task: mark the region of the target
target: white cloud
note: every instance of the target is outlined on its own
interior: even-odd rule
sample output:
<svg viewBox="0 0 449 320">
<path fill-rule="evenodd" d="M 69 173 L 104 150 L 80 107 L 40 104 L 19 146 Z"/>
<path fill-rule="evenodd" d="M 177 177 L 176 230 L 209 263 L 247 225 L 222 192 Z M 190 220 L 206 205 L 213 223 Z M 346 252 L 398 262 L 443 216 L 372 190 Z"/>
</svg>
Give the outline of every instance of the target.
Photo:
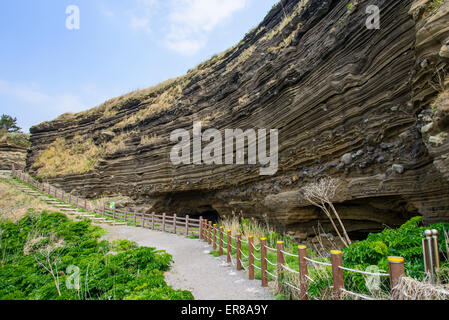
<svg viewBox="0 0 449 320">
<path fill-rule="evenodd" d="M 199 50 L 206 44 L 209 33 L 219 25 L 229 20 L 234 13 L 245 8 L 251 0 L 171 0 L 170 5 L 170 13 L 168 18 L 170 23 L 170 30 L 166 38 L 166 43 L 167 47 L 180 53 L 187 55 L 195 54 Z"/>
<path fill-rule="evenodd" d="M 161 4 L 159 0 L 137 0 L 137 9 L 132 11 L 127 12 L 128 17 L 129 21 L 129 25 L 132 29 L 145 32 L 145 33 L 150 34 L 151 32 L 151 23 L 153 14 L 156 7 Z"/>
<path fill-rule="evenodd" d="M 115 17 L 115 13 L 110 9 L 103 4 L 102 3 L 99 7 L 99 10 L 101 14 L 107 17 L 111 17 L 109 18 Z"/>
<path fill-rule="evenodd" d="M 56 93 L 52 94 L 45 92 L 33 84 L 16 84 L 0 80 L 0 95 L 8 97 L 21 103 L 29 104 L 30 106 L 48 109 L 57 116 L 62 113 L 69 112 L 76 112 L 84 109 L 85 108 L 78 96 L 68 93 Z"/>
<path fill-rule="evenodd" d="M 130 19 L 129 23 L 131 28 L 143 31 L 147 33 L 149 33 L 151 32 L 150 23 L 150 19 L 145 17 L 140 17 L 133 15 L 135 14 L 130 14 Z"/>
</svg>

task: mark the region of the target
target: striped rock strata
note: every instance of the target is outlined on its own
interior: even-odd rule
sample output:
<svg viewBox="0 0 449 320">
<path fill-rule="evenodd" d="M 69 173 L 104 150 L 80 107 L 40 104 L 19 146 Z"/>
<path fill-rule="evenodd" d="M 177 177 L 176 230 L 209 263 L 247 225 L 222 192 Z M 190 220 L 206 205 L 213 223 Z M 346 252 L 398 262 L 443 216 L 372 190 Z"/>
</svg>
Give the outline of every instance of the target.
<svg viewBox="0 0 449 320">
<path fill-rule="evenodd" d="M 326 174 L 344 181 L 335 202 L 351 236 L 355 238 L 388 226 L 396 226 L 413 215 L 422 215 L 427 223 L 449 219 L 449 184 L 446 136 L 436 151 L 429 147 L 428 139 L 422 133 L 422 127 L 433 121 L 423 122 L 419 115 L 430 109 L 434 100 L 443 88 L 448 59 L 440 51 L 449 37 L 448 3 L 437 9 L 430 8 L 431 1 L 393 0 L 376 0 L 355 2 L 323 0 L 303 1 L 284 0 L 270 11 L 262 23 L 248 34 L 238 45 L 195 68 L 186 75 L 156 88 L 142 98 L 113 100 L 111 109 L 98 108 L 89 112 L 66 116 L 32 127 L 32 147 L 27 160 L 28 169 L 34 174 L 39 174 L 39 166 L 34 165 L 40 154 L 60 137 L 69 142 L 77 136 L 100 143 L 128 131 L 121 148 L 100 157 L 91 171 L 83 174 L 55 175 L 49 181 L 69 191 L 92 198 L 116 195 L 130 196 L 135 202 L 135 206 L 148 211 L 210 216 L 230 214 L 233 210 L 258 219 L 267 219 L 281 230 L 291 232 L 301 239 L 311 235 L 318 222 L 327 230 L 331 230 L 325 215 L 302 200 L 300 189 Z M 179 128 L 191 129 L 193 121 L 200 121 L 207 127 L 223 130 L 227 128 L 263 128 L 279 130 L 279 169 L 275 176 L 259 176 L 259 166 L 247 165 L 230 166 L 173 165 L 169 158 L 171 148 L 170 133 Z M 366 29 L 367 5 L 377 5 L 381 10 L 380 30 Z M 160 107 L 160 101 L 169 94 L 174 97 L 164 101 L 169 107 Z M 147 110 L 152 111 L 135 121 L 133 117 Z M 142 136 L 157 137 L 142 145 Z M 440 116 L 447 121 L 447 113 L 442 112 Z"/>
</svg>

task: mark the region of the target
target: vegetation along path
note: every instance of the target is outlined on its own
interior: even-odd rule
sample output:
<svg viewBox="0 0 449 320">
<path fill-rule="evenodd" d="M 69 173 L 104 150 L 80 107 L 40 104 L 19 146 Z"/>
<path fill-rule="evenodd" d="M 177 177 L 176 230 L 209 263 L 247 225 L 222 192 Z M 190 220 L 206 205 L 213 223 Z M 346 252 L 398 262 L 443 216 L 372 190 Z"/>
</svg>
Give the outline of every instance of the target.
<svg viewBox="0 0 449 320">
<path fill-rule="evenodd" d="M 125 239 L 136 242 L 141 246 L 155 247 L 161 250 L 165 250 L 173 256 L 174 263 L 171 269 L 166 275 L 166 282 L 175 289 L 189 290 L 197 300 L 274 300 L 274 296 L 266 288 L 262 288 L 258 280 L 250 281 L 243 271 L 237 271 L 234 266 L 230 265 L 226 262 L 225 257 L 215 257 L 210 254 L 211 248 L 207 243 L 202 242 L 197 239 L 191 239 L 175 235 L 146 229 L 127 226 L 102 226 L 109 232 L 104 238 L 110 241 L 118 239 Z"/>
<path fill-rule="evenodd" d="M 109 233 L 102 238 L 109 241 L 124 239 L 135 242 L 140 246 L 153 247 L 159 250 L 164 250 L 173 256 L 174 263 L 166 275 L 166 282 L 175 289 L 191 291 L 195 299 L 200 300 L 271 300 L 275 298 L 268 289 L 261 287 L 258 280 L 250 281 L 244 271 L 237 271 L 234 266 L 227 263 L 224 257 L 215 257 L 209 253 L 212 249 L 208 244 L 196 239 L 192 239 L 167 233 L 115 223 L 111 225 L 102 222 L 100 226 Z M 45 205 L 50 205 L 53 209 L 64 212 L 72 219 L 81 218 L 68 211 L 64 208 L 54 207 L 47 197 L 11 179 L 9 186 L 39 200 Z M 9 172 L 0 172 L 1 177 L 10 180 Z"/>
</svg>

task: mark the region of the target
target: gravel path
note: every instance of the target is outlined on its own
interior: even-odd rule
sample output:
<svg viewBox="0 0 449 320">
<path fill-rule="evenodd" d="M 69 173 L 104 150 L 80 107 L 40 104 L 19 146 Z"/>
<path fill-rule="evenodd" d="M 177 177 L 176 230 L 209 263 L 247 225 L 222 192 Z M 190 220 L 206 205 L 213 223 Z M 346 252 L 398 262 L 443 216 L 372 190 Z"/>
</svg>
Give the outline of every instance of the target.
<svg viewBox="0 0 449 320">
<path fill-rule="evenodd" d="M 191 291 L 196 300 L 274 300 L 274 296 L 265 288 L 261 288 L 259 280 L 249 281 L 244 271 L 237 271 L 234 266 L 227 265 L 225 257 L 215 257 L 209 254 L 211 248 L 207 243 L 196 240 L 170 234 L 141 228 L 122 226 L 101 226 L 109 232 L 103 238 L 107 240 L 126 239 L 136 242 L 141 246 L 154 247 L 160 250 L 165 250 L 173 256 L 174 262 L 170 271 L 166 273 L 166 282 L 174 288 Z"/>
</svg>

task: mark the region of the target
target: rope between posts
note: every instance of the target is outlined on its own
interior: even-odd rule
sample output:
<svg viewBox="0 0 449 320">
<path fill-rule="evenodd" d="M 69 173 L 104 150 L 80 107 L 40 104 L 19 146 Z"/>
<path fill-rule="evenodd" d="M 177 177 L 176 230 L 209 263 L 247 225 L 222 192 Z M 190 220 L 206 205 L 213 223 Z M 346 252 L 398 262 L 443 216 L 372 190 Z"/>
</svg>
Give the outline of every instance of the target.
<svg viewBox="0 0 449 320">
<path fill-rule="evenodd" d="M 312 278 L 307 275 L 303 275 L 310 281 L 313 282 L 315 282 Z"/>
<path fill-rule="evenodd" d="M 276 279 L 279 278 L 277 276 L 271 273 L 267 270 L 264 271 L 271 276 Z"/>
<path fill-rule="evenodd" d="M 299 272 L 289 268 L 289 267 L 283 264 L 282 263 L 282 267 L 286 270 L 292 273 L 299 274 Z"/>
<path fill-rule="evenodd" d="M 254 264 L 252 264 L 253 266 L 254 267 L 260 270 L 261 270 L 261 268 Z"/>
<path fill-rule="evenodd" d="M 278 250 L 267 246 L 264 247 L 274 252 L 275 252 Z"/>
<path fill-rule="evenodd" d="M 242 250 L 240 248 L 239 250 L 240 252 L 245 258 L 249 258 L 249 256 L 244 254 Z"/>
<path fill-rule="evenodd" d="M 231 244 L 230 244 L 231 248 L 232 248 L 236 250 L 238 249 L 235 247 Z"/>
<path fill-rule="evenodd" d="M 293 285 L 288 282 L 284 282 L 283 284 L 285 284 L 290 287 L 300 292 L 301 290 L 297 287 Z"/>
<path fill-rule="evenodd" d="M 266 261 L 270 264 L 274 266 L 278 265 L 273 263 L 269 260 L 270 259 L 265 258 Z"/>
<path fill-rule="evenodd" d="M 247 243 L 249 242 L 242 239 L 239 241 L 246 243 Z"/>
<path fill-rule="evenodd" d="M 365 300 L 375 300 L 375 299 L 364 295 L 355 293 L 350 291 L 345 290 L 344 288 L 340 288 L 342 292 L 346 293 L 347 294 L 355 296 Z"/>
<path fill-rule="evenodd" d="M 339 266 L 340 269 L 352 272 L 364 274 L 368 275 L 377 276 L 384 276 L 389 277 L 390 275 L 391 274 L 385 273 L 375 273 L 363 271 L 354 269 L 348 268 L 341 266 Z"/>
<path fill-rule="evenodd" d="M 258 247 L 254 245 L 253 244 L 253 249 L 256 251 L 260 251 L 261 249 L 260 245 L 259 247 Z"/>
<path fill-rule="evenodd" d="M 332 266 L 332 264 L 328 263 L 326 263 L 310 259 L 306 257 L 304 257 L 304 259 L 312 263 L 313 263 L 326 266 Z"/>
<path fill-rule="evenodd" d="M 261 258 L 257 258 L 257 257 L 253 255 L 253 258 L 258 261 L 261 261 Z"/>
<path fill-rule="evenodd" d="M 282 253 L 289 256 L 297 258 L 299 256 L 283 251 L 282 249 L 281 251 Z"/>
</svg>

